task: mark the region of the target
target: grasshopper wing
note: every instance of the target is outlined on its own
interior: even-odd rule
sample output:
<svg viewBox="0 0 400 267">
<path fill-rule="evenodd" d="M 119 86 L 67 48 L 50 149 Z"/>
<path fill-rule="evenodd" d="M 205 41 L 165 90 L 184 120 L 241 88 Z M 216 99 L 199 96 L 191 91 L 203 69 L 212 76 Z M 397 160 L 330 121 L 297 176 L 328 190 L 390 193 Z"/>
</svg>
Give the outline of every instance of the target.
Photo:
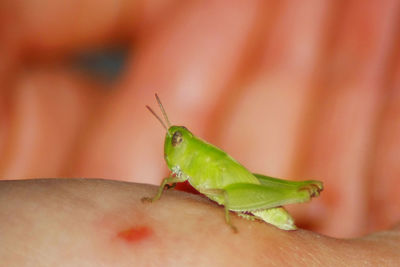
<svg viewBox="0 0 400 267">
<path fill-rule="evenodd" d="M 300 181 L 292 181 L 275 178 L 259 174 L 252 174 L 258 179 L 261 184 L 270 187 L 279 189 L 282 188 L 288 189 L 307 190 L 309 191 L 311 196 L 314 197 L 319 196 L 320 193 L 323 189 L 323 183 L 319 181 L 314 180 Z"/>
<path fill-rule="evenodd" d="M 282 187 L 261 185 L 257 184 L 241 183 L 237 183 L 235 184 L 231 184 L 224 188 L 227 196 L 228 203 L 227 203 L 229 210 L 238 211 L 252 211 L 272 208 L 284 205 L 305 202 L 309 201 L 313 194 L 306 188 L 290 186 Z"/>
</svg>

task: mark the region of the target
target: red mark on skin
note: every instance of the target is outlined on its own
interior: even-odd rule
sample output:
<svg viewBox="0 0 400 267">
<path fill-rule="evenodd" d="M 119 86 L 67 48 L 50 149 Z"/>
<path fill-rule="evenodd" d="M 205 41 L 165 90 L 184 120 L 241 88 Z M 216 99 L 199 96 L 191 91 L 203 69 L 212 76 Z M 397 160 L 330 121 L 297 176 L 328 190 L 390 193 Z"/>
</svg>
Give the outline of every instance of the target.
<svg viewBox="0 0 400 267">
<path fill-rule="evenodd" d="M 152 233 L 153 233 L 151 229 L 145 226 L 138 226 L 140 227 L 135 227 L 122 231 L 117 234 L 117 237 L 122 239 L 128 242 L 137 242 L 145 239 L 152 235 Z"/>
</svg>

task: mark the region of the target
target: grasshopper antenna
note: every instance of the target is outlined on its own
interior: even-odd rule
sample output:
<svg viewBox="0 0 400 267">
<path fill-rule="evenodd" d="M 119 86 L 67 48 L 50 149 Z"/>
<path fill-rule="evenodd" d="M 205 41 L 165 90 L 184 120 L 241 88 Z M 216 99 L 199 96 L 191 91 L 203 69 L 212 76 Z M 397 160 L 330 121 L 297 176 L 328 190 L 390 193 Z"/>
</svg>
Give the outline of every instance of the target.
<svg viewBox="0 0 400 267">
<path fill-rule="evenodd" d="M 171 123 L 170 122 L 163 106 L 160 100 L 160 99 L 156 93 L 155 95 L 156 99 L 159 105 L 162 112 L 164 118 L 167 124 L 168 128 L 171 127 Z M 153 113 L 154 115 L 154 112 Z"/>
<path fill-rule="evenodd" d="M 146 104 L 146 108 L 157 118 L 164 128 L 168 131 L 168 129 L 165 124 L 159 116 L 147 105 Z"/>
</svg>

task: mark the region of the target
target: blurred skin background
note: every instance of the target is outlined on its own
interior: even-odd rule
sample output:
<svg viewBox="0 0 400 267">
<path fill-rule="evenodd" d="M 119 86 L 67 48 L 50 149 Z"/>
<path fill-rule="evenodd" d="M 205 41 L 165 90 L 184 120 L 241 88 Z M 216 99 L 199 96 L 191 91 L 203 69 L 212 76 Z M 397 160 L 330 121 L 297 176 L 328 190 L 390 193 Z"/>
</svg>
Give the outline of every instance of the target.
<svg viewBox="0 0 400 267">
<path fill-rule="evenodd" d="M 200 1 L 30 1 L 21 0 L 0 2 L 0 179 L 17 179 L 51 177 L 78 177 L 101 178 L 157 184 L 169 173 L 163 159 L 164 129 L 145 108 L 146 103 L 159 113 L 153 94 L 158 93 L 173 124 L 184 125 L 196 135 L 223 149 L 253 172 L 294 180 L 315 179 L 324 181 L 325 189 L 321 196 L 310 203 L 289 207 L 300 226 L 333 237 L 353 237 L 388 228 L 400 221 L 400 163 L 400 2 L 395 0 L 353 1 Z"/>
</svg>

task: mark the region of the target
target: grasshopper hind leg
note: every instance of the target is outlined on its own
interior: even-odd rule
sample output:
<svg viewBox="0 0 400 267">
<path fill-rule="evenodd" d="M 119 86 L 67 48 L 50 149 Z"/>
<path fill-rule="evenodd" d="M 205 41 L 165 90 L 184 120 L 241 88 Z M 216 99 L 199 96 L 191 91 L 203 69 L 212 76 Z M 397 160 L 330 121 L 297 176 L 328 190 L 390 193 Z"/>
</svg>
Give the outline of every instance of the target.
<svg viewBox="0 0 400 267">
<path fill-rule="evenodd" d="M 283 230 L 296 230 L 297 228 L 295 224 L 294 225 L 294 220 L 288 212 L 282 207 L 275 207 L 277 208 L 264 209 L 266 210 L 252 211 L 251 213 L 258 218 Z"/>
<path fill-rule="evenodd" d="M 284 230 L 296 230 L 297 228 L 291 215 L 282 207 L 276 207 L 278 208 L 273 208 L 246 213 L 242 212 L 237 212 L 238 216 L 248 220 L 253 221 L 257 220 L 266 222 Z"/>
</svg>

